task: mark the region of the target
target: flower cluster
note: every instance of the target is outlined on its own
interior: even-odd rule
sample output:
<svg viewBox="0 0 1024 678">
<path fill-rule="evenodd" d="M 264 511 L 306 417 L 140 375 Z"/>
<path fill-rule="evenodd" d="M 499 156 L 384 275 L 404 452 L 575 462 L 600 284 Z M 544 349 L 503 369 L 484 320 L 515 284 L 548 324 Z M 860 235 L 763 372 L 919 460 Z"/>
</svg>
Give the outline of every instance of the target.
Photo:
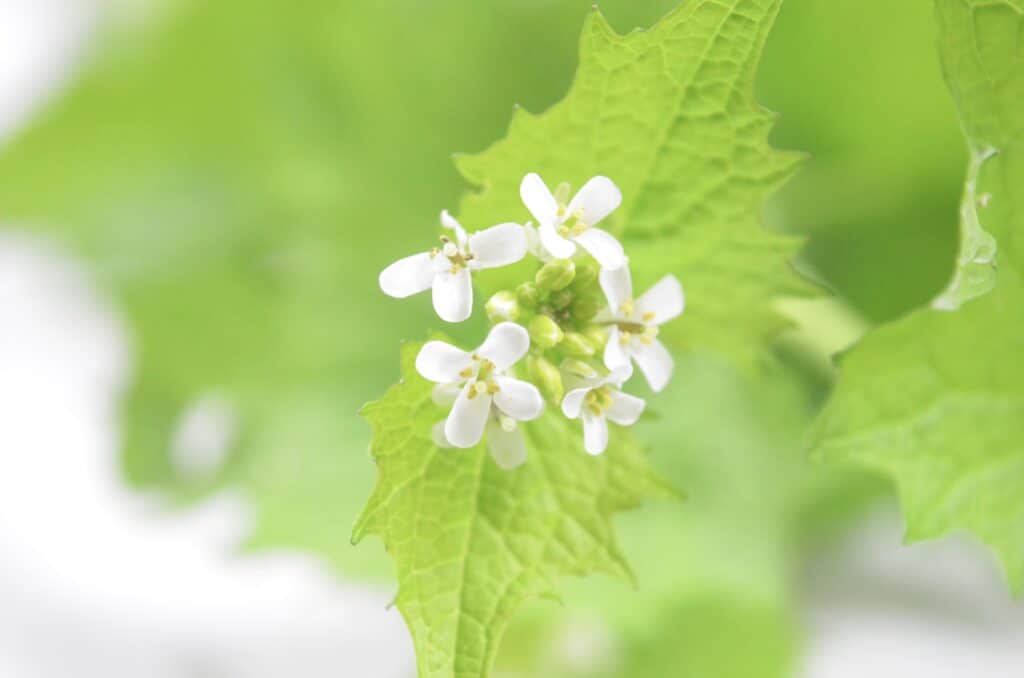
<svg viewBox="0 0 1024 678">
<path fill-rule="evenodd" d="M 449 415 L 434 428 L 433 437 L 438 447 L 475 447 L 485 437 L 494 460 L 504 468 L 513 468 L 526 461 L 526 446 L 519 424 L 540 417 L 546 400 L 559 407 L 566 418 L 582 420 L 584 447 L 591 454 L 601 454 L 608 445 L 608 421 L 624 427 L 636 422 L 645 408 L 645 400 L 621 391 L 637 365 L 653 392 L 665 388 L 674 368 L 672 357 L 657 337 L 659 326 L 684 312 L 684 291 L 675 276 L 667 275 L 638 297 L 634 297 L 628 259 L 618 239 L 596 226 L 622 203 L 621 192 L 608 177 L 593 177 L 570 199 L 569 185 L 561 184 L 553 194 L 537 174 L 528 174 L 520 186 L 521 199 L 537 223 L 504 223 L 470 234 L 445 210 L 440 223 L 453 234 L 441 236 L 439 246 L 394 262 L 379 275 L 381 290 L 399 299 L 430 289 L 437 316 L 448 322 L 462 322 L 471 315 L 473 303 L 472 275 L 475 271 L 518 263 L 529 253 L 541 264 L 533 277 L 514 289 L 496 292 L 486 303 L 486 313 L 494 325 L 482 345 L 469 352 L 441 341 L 426 342 L 416 358 L 416 370 L 436 385 L 432 394 L 437 404 L 451 407 Z"/>
</svg>

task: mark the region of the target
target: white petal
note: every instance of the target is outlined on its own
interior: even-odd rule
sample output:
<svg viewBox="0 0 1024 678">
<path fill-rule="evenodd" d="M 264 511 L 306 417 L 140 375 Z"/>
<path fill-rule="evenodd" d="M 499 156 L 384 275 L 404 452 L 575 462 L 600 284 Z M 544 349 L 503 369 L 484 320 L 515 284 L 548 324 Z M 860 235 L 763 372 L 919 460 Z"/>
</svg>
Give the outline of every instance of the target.
<svg viewBox="0 0 1024 678">
<path fill-rule="evenodd" d="M 469 269 L 461 268 L 455 273 L 446 271 L 436 274 L 433 284 L 433 303 L 435 310 L 440 318 L 448 322 L 460 322 L 465 320 L 470 316 L 472 308 L 472 287 Z"/>
<path fill-rule="evenodd" d="M 617 367 L 611 370 L 610 374 L 602 380 L 601 385 L 611 384 L 619 387 L 631 378 L 633 374 L 632 364 L 627 361 L 626 364 Z"/>
<path fill-rule="evenodd" d="M 432 401 L 436 404 L 443 407 L 450 407 L 455 401 L 458 395 L 461 390 L 461 386 L 457 383 L 439 383 L 432 389 Z M 457 381 L 464 381 L 460 376 Z"/>
<path fill-rule="evenodd" d="M 598 455 L 604 452 L 608 443 L 608 429 L 606 419 L 601 415 L 595 414 L 589 410 L 583 410 L 584 446 L 587 452 L 592 455 Z"/>
<path fill-rule="evenodd" d="M 617 186 L 609 178 L 602 176 L 597 176 L 589 180 L 575 195 L 569 205 L 567 211 L 569 215 L 576 215 L 582 213 L 582 221 L 589 226 L 594 226 L 622 204 L 622 195 Z"/>
<path fill-rule="evenodd" d="M 491 403 L 491 396 L 487 394 L 476 394 L 473 398 L 469 397 L 473 383 L 466 386 L 460 393 L 446 421 L 444 431 L 446 439 L 455 447 L 466 448 L 475 446 L 482 438 L 485 425 L 490 415 Z"/>
<path fill-rule="evenodd" d="M 634 344 L 632 351 L 633 356 L 645 377 L 652 390 L 659 392 L 667 385 L 674 368 L 674 361 L 664 345 L 655 338 L 649 345 L 639 341 Z"/>
<path fill-rule="evenodd" d="M 537 418 L 543 410 L 544 402 L 539 390 L 532 384 L 506 376 L 495 377 L 495 384 L 499 387 L 499 391 L 493 396 L 495 405 L 505 414 L 514 419 L 521 421 L 527 421 Z"/>
<path fill-rule="evenodd" d="M 649 312 L 655 314 L 653 322 L 659 325 L 678 316 L 683 312 L 685 303 L 684 291 L 680 282 L 674 275 L 666 275 L 645 292 L 636 302 L 636 311 L 641 315 Z"/>
<path fill-rule="evenodd" d="M 618 369 L 629 366 L 629 354 L 627 348 L 620 343 L 621 335 L 618 326 L 612 326 L 610 330 L 603 357 L 603 361 L 607 369 L 612 372 Z"/>
<path fill-rule="evenodd" d="M 508 369 L 522 358 L 529 348 L 530 341 L 528 332 L 521 326 L 512 322 L 503 322 L 493 327 L 482 345 L 474 352 L 478 355 L 491 361 L 500 370 Z"/>
<path fill-rule="evenodd" d="M 383 292 L 391 297 L 404 298 L 425 290 L 431 287 L 434 277 L 433 258 L 430 253 L 422 253 L 400 259 L 383 270 L 379 276 L 379 284 Z"/>
<path fill-rule="evenodd" d="M 539 175 L 531 173 L 524 177 L 521 183 L 520 190 L 521 199 L 531 213 L 541 226 L 553 223 L 557 214 L 558 207 L 554 197 Z"/>
<path fill-rule="evenodd" d="M 584 400 L 587 394 L 592 389 L 589 387 L 571 389 L 563 398 L 561 406 L 562 411 L 565 416 L 571 419 L 575 419 L 580 416 Z"/>
<path fill-rule="evenodd" d="M 440 217 L 442 226 L 455 232 L 457 244 L 461 247 L 467 242 L 467 235 L 465 230 L 461 225 L 447 210 L 443 210 Z"/>
<path fill-rule="evenodd" d="M 438 422 L 432 427 L 431 432 L 432 441 L 438 448 L 445 449 L 451 448 L 452 446 L 445 436 L 444 431 L 446 422 L 443 420 Z"/>
<path fill-rule="evenodd" d="M 612 391 L 611 396 L 612 404 L 605 412 L 605 416 L 611 421 L 622 426 L 628 426 L 634 424 L 638 419 L 642 413 L 645 407 L 645 400 L 620 391 Z"/>
<path fill-rule="evenodd" d="M 469 239 L 468 244 L 469 251 L 474 255 L 474 264 L 481 268 L 489 268 L 511 264 L 520 261 L 526 254 L 528 247 L 527 235 L 521 225 L 513 223 L 503 223 L 473 234 Z"/>
<path fill-rule="evenodd" d="M 625 254 L 622 246 L 614 236 L 604 230 L 596 228 L 589 228 L 574 238 L 575 242 L 587 250 L 602 267 L 613 270 L 625 265 Z"/>
<path fill-rule="evenodd" d="M 539 237 L 542 245 L 554 258 L 561 259 L 566 259 L 571 257 L 576 251 L 576 245 L 571 241 L 559 235 L 551 223 L 542 223 L 538 230 Z"/>
<path fill-rule="evenodd" d="M 633 297 L 631 276 L 628 262 L 616 269 L 602 268 L 599 274 L 600 284 L 608 302 L 610 312 L 613 317 L 622 317 L 621 307 L 624 303 L 631 301 Z"/>
<path fill-rule="evenodd" d="M 493 458 L 499 467 L 506 470 L 514 469 L 526 461 L 527 454 L 526 445 L 521 431 L 517 428 L 510 432 L 503 429 L 497 421 L 492 417 L 488 422 L 486 431 L 488 447 Z"/>
<path fill-rule="evenodd" d="M 420 375 L 427 379 L 438 383 L 445 384 L 464 381 L 464 377 L 459 377 L 459 372 L 472 364 L 471 358 L 468 353 L 445 342 L 435 340 L 425 343 L 417 355 L 415 366 Z"/>
</svg>

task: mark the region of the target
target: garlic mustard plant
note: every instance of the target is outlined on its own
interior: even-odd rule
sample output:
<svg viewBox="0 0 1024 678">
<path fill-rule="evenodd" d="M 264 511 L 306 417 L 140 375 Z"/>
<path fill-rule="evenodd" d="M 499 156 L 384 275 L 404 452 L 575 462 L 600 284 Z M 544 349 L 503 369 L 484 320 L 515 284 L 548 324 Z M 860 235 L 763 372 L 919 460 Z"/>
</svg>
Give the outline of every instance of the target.
<svg viewBox="0 0 1024 678">
<path fill-rule="evenodd" d="M 609 232 L 594 227 L 621 205 L 622 194 L 608 177 L 593 177 L 570 199 L 567 183 L 552 194 L 537 174 L 529 174 L 522 180 L 520 196 L 540 226 L 503 223 L 470 235 L 445 211 L 440 221 L 455 237 L 441 236 L 442 247 L 397 261 L 380 274 L 380 286 L 390 296 L 403 297 L 432 288 L 434 306 L 441 318 L 452 323 L 467 319 L 472 313 L 471 272 L 518 262 L 528 254 L 537 262 L 532 275 L 513 289 L 498 291 L 484 304 L 493 327 L 480 347 L 467 351 L 440 340 L 428 341 L 419 351 L 414 365 L 420 376 L 436 384 L 432 397 L 437 406 L 451 408 L 432 430 L 433 443 L 442 448 L 471 448 L 485 441 L 497 465 L 509 470 L 527 461 L 527 447 L 522 428 L 542 415 L 547 400 L 554 412 L 582 422 L 584 449 L 592 455 L 604 453 L 609 443 L 608 422 L 620 426 L 634 425 L 644 410 L 646 401 L 621 390 L 633 374 L 634 360 L 654 392 L 664 390 L 673 372 L 673 359 L 657 337 L 658 327 L 682 314 L 684 306 L 683 288 L 675 276 L 667 275 L 634 301 L 628 260 L 620 243 Z"/>
</svg>

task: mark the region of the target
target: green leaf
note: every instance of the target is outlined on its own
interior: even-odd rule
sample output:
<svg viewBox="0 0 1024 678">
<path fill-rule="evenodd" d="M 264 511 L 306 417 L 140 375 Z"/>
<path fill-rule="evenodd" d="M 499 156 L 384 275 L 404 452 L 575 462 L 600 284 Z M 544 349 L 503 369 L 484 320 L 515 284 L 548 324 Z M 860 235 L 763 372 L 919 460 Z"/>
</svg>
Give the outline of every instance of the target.
<svg viewBox="0 0 1024 678">
<path fill-rule="evenodd" d="M 1024 360 L 1024 116 L 1024 53 L 1020 48 L 1024 22 L 1024 4 L 1019 0 L 938 0 L 936 5 L 940 31 L 940 50 L 947 79 L 959 110 L 972 157 L 962 210 L 961 253 L 953 281 L 931 310 L 922 310 L 871 334 L 844 359 L 841 380 L 816 430 L 816 452 L 830 460 L 863 464 L 892 476 L 903 501 L 909 540 L 937 537 L 955 529 L 968 529 L 996 551 L 1016 591 L 1024 586 Z"/>
<path fill-rule="evenodd" d="M 531 597 L 553 593 L 563 575 L 582 576 L 596 571 L 631 580 L 631 573 L 614 536 L 611 521 L 612 513 L 635 507 L 645 498 L 673 496 L 649 468 L 646 456 L 624 430 L 615 431 L 608 452 L 596 458 L 585 453 L 578 427 L 550 409 L 539 420 L 523 425 L 529 452 L 528 462 L 514 471 L 503 471 L 493 462 L 484 443 L 470 450 L 438 449 L 431 440 L 431 428 L 447 414 L 430 399 L 433 385 L 416 374 L 414 363 L 420 344 L 406 344 L 402 350 L 403 379 L 380 400 L 366 406 L 363 412 L 373 428 L 372 452 L 380 469 L 377 485 L 352 534 L 355 541 L 370 533 L 381 536 L 398 569 L 399 589 L 395 602 L 412 632 L 420 677 L 487 676 L 505 628 L 516 609 Z"/>
<path fill-rule="evenodd" d="M 768 304 L 775 296 L 805 292 L 804 284 L 790 271 L 790 260 L 801 241 L 764 230 L 759 219 L 764 200 L 792 174 L 799 156 L 772 150 L 766 140 L 774 118 L 753 102 L 753 79 L 767 33 L 775 18 L 782 0 L 694 0 L 683 4 L 651 29 L 619 37 L 595 8 L 584 27 L 577 76 L 566 98 L 539 116 L 517 109 L 506 137 L 479 155 L 459 157 L 458 167 L 467 180 L 483 189 L 464 198 L 461 215 L 465 224 L 481 226 L 528 215 L 519 200 L 518 184 L 527 172 L 538 172 L 552 186 L 566 180 L 577 188 L 592 175 L 607 174 L 621 187 L 625 201 L 606 225 L 626 245 L 639 289 L 672 271 L 687 289 L 688 305 L 685 321 L 666 326 L 666 335 L 676 347 L 710 347 L 746 363 L 761 350 L 764 338 L 782 324 Z M 493 274 L 489 290 L 515 282 L 515 272 Z"/>
<path fill-rule="evenodd" d="M 674 381 L 649 404 L 666 415 L 637 428 L 636 436 L 651 449 L 651 461 L 661 478 L 686 489 L 687 502 L 651 502 L 616 519 L 616 526 L 639 581 L 638 591 L 627 590 L 598 577 L 566 583 L 563 607 L 538 603 L 522 623 L 515 623 L 509 633 L 511 644 L 537 632 L 531 665 L 503 650 L 499 663 L 504 675 L 530 677 L 715 678 L 784 678 L 791 675 L 800 650 L 798 576 L 809 550 L 820 545 L 821 535 L 833 534 L 879 494 L 877 480 L 811 463 L 799 443 L 819 408 L 816 384 L 775 363 L 754 377 L 710 353 L 693 353 L 678 359 Z M 598 672 L 573 670 L 566 660 L 557 663 L 560 642 L 580 629 L 604 629 L 605 640 L 595 652 L 609 657 Z M 735 638 L 745 639 L 742 652 L 736 652 Z"/>
</svg>

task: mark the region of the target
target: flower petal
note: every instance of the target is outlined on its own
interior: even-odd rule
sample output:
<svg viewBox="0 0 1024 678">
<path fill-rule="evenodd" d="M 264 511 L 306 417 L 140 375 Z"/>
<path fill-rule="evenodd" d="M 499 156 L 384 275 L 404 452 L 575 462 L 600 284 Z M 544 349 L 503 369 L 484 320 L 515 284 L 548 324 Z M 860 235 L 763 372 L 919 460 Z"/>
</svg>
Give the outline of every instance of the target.
<svg viewBox="0 0 1024 678">
<path fill-rule="evenodd" d="M 641 342 L 635 342 L 632 351 L 633 356 L 653 391 L 658 392 L 664 389 L 672 374 L 674 367 L 674 361 L 664 345 L 658 340 L 654 339 L 648 344 Z"/>
<path fill-rule="evenodd" d="M 494 380 L 499 389 L 493 396 L 494 404 L 505 414 L 514 419 L 521 421 L 527 421 L 537 418 L 542 412 L 544 405 L 544 401 L 538 389 L 532 384 L 508 376 L 498 376 Z"/>
<path fill-rule="evenodd" d="M 446 421 L 444 431 L 446 439 L 455 447 L 464 448 L 472 447 L 479 443 L 483 435 L 484 428 L 490 415 L 491 403 L 491 396 L 487 394 L 475 394 L 473 398 L 469 398 L 473 384 L 469 383 L 460 393 Z"/>
<path fill-rule="evenodd" d="M 489 268 L 507 265 L 520 261 L 527 254 L 528 242 L 526 233 L 521 225 L 513 223 L 503 223 L 473 234 L 469 237 L 468 246 L 469 250 L 474 256 L 474 264 L 481 268 Z"/>
<path fill-rule="evenodd" d="M 461 267 L 457 272 L 445 271 L 436 274 L 433 283 L 433 304 L 436 312 L 441 319 L 452 323 L 464 321 L 470 316 L 472 308 L 472 284 L 469 270 Z"/>
<path fill-rule="evenodd" d="M 607 447 L 608 441 L 608 431 L 607 422 L 602 415 L 595 414 L 589 410 L 584 410 L 582 414 L 583 419 L 584 443 L 585 450 L 592 455 L 598 455 L 604 452 Z"/>
<path fill-rule="evenodd" d="M 594 226 L 621 205 L 622 199 L 621 191 L 609 178 L 602 176 L 597 176 L 592 178 L 582 186 L 568 205 L 567 214 L 572 215 L 582 214 L 582 222 L 590 226 Z"/>
<path fill-rule="evenodd" d="M 491 361 L 498 370 L 506 370 L 520 360 L 529 349 L 530 341 L 528 332 L 521 326 L 512 322 L 502 322 L 493 327 L 482 345 L 474 351 L 478 355 Z"/>
<path fill-rule="evenodd" d="M 619 425 L 626 426 L 634 424 L 639 418 L 645 407 L 645 400 L 620 391 L 612 391 L 611 396 L 611 405 L 605 411 L 605 416 L 611 421 Z"/>
<path fill-rule="evenodd" d="M 507 470 L 513 469 L 525 462 L 527 455 L 526 445 L 521 431 L 517 428 L 512 431 L 505 431 L 493 417 L 488 422 L 486 430 L 488 446 L 492 457 L 500 468 Z"/>
<path fill-rule="evenodd" d="M 400 259 L 387 267 L 379 274 L 379 285 L 384 293 L 395 298 L 404 298 L 423 291 L 431 287 L 435 275 L 432 254 L 425 252 Z"/>
<path fill-rule="evenodd" d="M 605 377 L 601 382 L 602 385 L 611 384 L 620 387 L 633 376 L 633 371 L 632 364 L 627 361 L 626 364 L 617 367 L 611 370 L 610 374 Z"/>
<path fill-rule="evenodd" d="M 467 234 L 465 230 L 461 225 L 447 210 L 443 210 L 440 217 L 441 223 L 444 227 L 454 231 L 456 235 L 456 241 L 460 248 L 467 242 Z"/>
<path fill-rule="evenodd" d="M 587 250 L 602 267 L 613 270 L 625 265 L 625 256 L 623 248 L 616 238 L 609 233 L 599 228 L 589 228 L 574 238 L 575 242 Z"/>
<path fill-rule="evenodd" d="M 619 328 L 613 325 L 610 330 L 604 352 L 603 359 L 605 366 L 608 370 L 613 372 L 617 369 L 629 366 L 629 353 L 627 348 L 621 344 L 621 334 Z"/>
<path fill-rule="evenodd" d="M 444 407 L 450 407 L 455 401 L 461 389 L 460 383 L 438 383 L 432 390 L 432 401 L 437 405 Z M 457 381 L 463 381 L 462 377 L 457 377 Z"/>
<path fill-rule="evenodd" d="M 579 418 L 581 413 L 583 403 L 587 393 L 592 389 L 589 387 L 571 389 L 563 398 L 561 406 L 562 411 L 565 416 L 571 419 Z"/>
<path fill-rule="evenodd" d="M 666 275 L 645 292 L 636 302 L 636 309 L 641 315 L 645 313 L 654 313 L 654 323 L 659 325 L 678 316 L 683 312 L 685 304 L 685 298 L 682 286 L 678 279 L 673 275 Z"/>
<path fill-rule="evenodd" d="M 450 449 L 452 446 L 445 436 L 444 430 L 446 422 L 442 419 L 434 425 L 431 430 L 431 437 L 435 446 L 442 449 Z"/>
<path fill-rule="evenodd" d="M 470 354 L 445 342 L 435 340 L 425 343 L 417 355 L 415 364 L 417 372 L 426 379 L 437 383 L 446 384 L 464 381 L 465 377 L 460 377 L 459 372 L 471 366 L 472 362 Z"/>
<path fill-rule="evenodd" d="M 616 269 L 602 268 L 599 274 L 599 282 L 607 300 L 612 317 L 623 317 L 622 308 L 623 304 L 632 300 L 633 294 L 631 277 L 628 261 Z"/>
<path fill-rule="evenodd" d="M 554 197 L 540 176 L 535 173 L 530 173 L 525 176 L 521 182 L 520 191 L 521 198 L 524 204 L 541 226 L 553 223 L 557 215 L 558 207 Z"/>
<path fill-rule="evenodd" d="M 552 257 L 559 259 L 569 259 L 576 251 L 576 245 L 571 241 L 559 235 L 551 223 L 542 223 L 538 229 L 539 238 L 545 250 L 549 252 Z"/>
</svg>

